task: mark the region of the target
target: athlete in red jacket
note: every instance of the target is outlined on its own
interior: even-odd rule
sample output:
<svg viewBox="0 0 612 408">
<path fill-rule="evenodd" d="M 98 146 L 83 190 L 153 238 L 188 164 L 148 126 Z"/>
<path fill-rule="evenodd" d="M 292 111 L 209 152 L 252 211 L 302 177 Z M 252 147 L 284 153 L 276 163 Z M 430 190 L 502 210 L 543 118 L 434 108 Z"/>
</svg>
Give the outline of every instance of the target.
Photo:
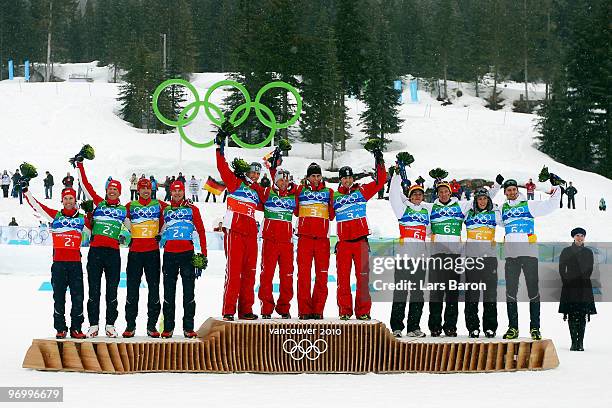
<svg viewBox="0 0 612 408">
<path fill-rule="evenodd" d="M 126 205 L 127 217 L 129 221 L 131 237 L 126 271 L 127 279 L 127 293 L 125 310 L 127 325 L 122 337 L 134 337 L 136 328 L 136 319 L 138 312 L 139 293 L 143 272 L 147 283 L 148 298 L 147 303 L 147 335 L 156 339 L 160 334 L 156 327 L 161 307 L 159 291 L 161 269 L 159 243 L 157 239 L 160 229 L 163 225 L 163 210 L 168 204 L 151 198 L 152 192 L 152 185 L 150 179 L 142 178 L 137 182 L 138 199 L 130 202 Z"/>
<path fill-rule="evenodd" d="M 161 236 L 165 239 L 163 261 L 163 275 L 164 297 L 163 311 L 164 321 L 164 330 L 161 334 L 162 339 L 172 337 L 175 325 L 175 308 L 176 284 L 180 273 L 183 289 L 183 332 L 185 337 L 192 338 L 197 336 L 194 330 L 194 319 L 196 306 L 195 299 L 195 285 L 196 273 L 192 261 L 194 253 L 193 234 L 194 230 L 198 233 L 202 254 L 207 257 L 206 238 L 204 227 L 199 209 L 185 198 L 185 187 L 183 182 L 177 180 L 170 185 L 171 200 L 170 204 L 164 207 L 163 213 L 164 223 Z"/>
<path fill-rule="evenodd" d="M 370 320 L 371 299 L 369 292 L 369 248 L 368 241 L 369 229 L 366 216 L 366 203 L 386 184 L 386 172 L 381 153 L 376 162 L 376 177 L 374 181 L 364 185 L 354 184 L 353 171 L 349 166 L 341 167 L 339 174 L 341 183 L 338 190 L 334 195 L 333 202 L 337 226 L 338 243 L 336 247 L 337 293 L 337 301 L 341 320 L 349 320 L 353 313 L 350 277 L 351 269 L 354 263 L 356 279 L 355 314 L 359 320 Z"/>
<path fill-rule="evenodd" d="M 59 211 L 47 207 L 34 198 L 25 184 L 23 190 L 25 199 L 34 210 L 49 222 L 53 241 L 53 261 L 51 269 L 51 283 L 53 288 L 54 310 L 54 327 L 56 331 L 56 338 L 65 338 L 68 330 L 65 318 L 65 307 L 66 289 L 70 287 L 71 307 L 71 319 L 70 334 L 72 338 L 82 339 L 87 336 L 80 330 L 84 320 L 83 313 L 84 290 L 80 248 L 81 244 L 82 231 L 86 228 L 91 230 L 91 225 L 79 211 L 76 202 L 76 193 L 74 189 L 68 188 L 63 189 L 61 194 L 63 209 Z"/>
<path fill-rule="evenodd" d="M 297 188 L 294 183 L 290 181 L 290 175 L 288 171 L 281 170 L 277 172 L 271 167 L 271 175 L 274 180 L 274 186 L 265 189 L 262 198 L 264 205 L 264 220 L 262 236 L 263 239 L 260 282 L 258 296 L 261 302 L 262 319 L 270 319 L 274 310 L 285 319 L 291 318 L 290 311 L 290 302 L 293 296 L 293 244 L 292 240 L 293 230 L 292 219 L 297 207 L 296 202 L 296 196 Z M 275 307 L 272 282 L 277 263 L 279 267 L 280 287 L 280 295 Z"/>
<path fill-rule="evenodd" d="M 255 218 L 255 212 L 262 209 L 262 196 L 264 188 L 250 178 L 257 169 L 253 168 L 245 175 L 241 174 L 237 175 L 230 168 L 224 156 L 224 148 L 225 140 L 234 130 L 227 128 L 221 128 L 217 136 L 216 141 L 219 147 L 216 151 L 216 158 L 217 168 L 228 192 L 226 213 L 224 219 L 224 246 L 227 262 L 223 299 L 223 307 L 222 312 L 224 320 L 232 321 L 238 308 L 238 319 L 254 320 L 259 317 L 252 312 L 254 300 L 254 288 L 258 248 L 257 243 L 258 230 Z"/>
<path fill-rule="evenodd" d="M 300 319 L 322 319 L 326 300 L 328 292 L 327 285 L 330 251 L 329 233 L 329 222 L 334 218 L 333 197 L 333 190 L 325 186 L 320 166 L 315 163 L 311 163 L 308 168 L 305 184 L 298 187 L 296 194 L 298 198 L 297 202 L 298 226 L 297 230 L 298 240 L 297 258 L 298 276 L 297 296 L 298 300 L 298 312 Z M 311 270 L 313 262 L 315 271 L 315 284 L 311 293 Z"/>
<path fill-rule="evenodd" d="M 87 333 L 87 337 L 96 337 L 98 333 L 102 274 L 105 274 L 106 286 L 106 323 L 105 330 L 108 337 L 118 337 L 114 326 L 118 313 L 117 291 L 119 286 L 121 262 L 119 247 L 119 239 L 122 227 L 126 220 L 127 214 L 126 207 L 120 204 L 121 185 L 119 181 L 111 179 L 107 185 L 105 199 L 98 195 L 86 176 L 82 161 L 77 161 L 75 165 L 78 169 L 80 177 L 80 182 L 85 192 L 86 196 L 92 199 L 95 206 L 93 213 L 92 235 L 87 264 L 88 291 L 89 295 L 87 304 L 88 316 L 90 327 Z"/>
</svg>

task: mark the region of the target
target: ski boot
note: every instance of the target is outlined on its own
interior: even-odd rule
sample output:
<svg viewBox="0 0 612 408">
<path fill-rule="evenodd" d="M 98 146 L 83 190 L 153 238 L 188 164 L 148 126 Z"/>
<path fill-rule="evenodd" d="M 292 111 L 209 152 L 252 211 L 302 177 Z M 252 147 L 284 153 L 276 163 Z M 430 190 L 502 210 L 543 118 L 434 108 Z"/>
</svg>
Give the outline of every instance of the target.
<svg viewBox="0 0 612 408">
<path fill-rule="evenodd" d="M 262 313 L 261 318 L 267 320 L 271 319 L 271 314 L 263 314 Z"/>
<path fill-rule="evenodd" d="M 433 329 L 429 331 L 431 332 L 430 333 L 431 337 L 440 337 L 442 330 L 440 329 Z"/>
<path fill-rule="evenodd" d="M 402 331 L 400 330 L 394 330 L 393 332 L 393 336 L 397 338 L 401 338 L 402 336 Z"/>
<path fill-rule="evenodd" d="M 485 337 L 490 338 L 494 338 L 496 336 L 496 332 L 492 330 L 488 329 L 489 330 L 485 330 Z"/>
<path fill-rule="evenodd" d="M 282 314 L 280 315 L 282 319 L 291 319 L 291 315 L 288 313 L 284 313 L 286 314 Z"/>
<path fill-rule="evenodd" d="M 197 333 L 195 331 L 191 330 L 184 330 L 184 337 L 187 338 L 195 338 L 197 337 Z"/>
<path fill-rule="evenodd" d="M 358 320 L 367 321 L 371 320 L 371 318 L 370 314 L 363 314 L 357 317 Z"/>
<path fill-rule="evenodd" d="M 130 327 L 126 328 L 122 335 L 123 338 L 131 338 L 135 336 L 135 328 L 131 328 Z"/>
<path fill-rule="evenodd" d="M 115 325 L 108 325 L 108 323 L 105 327 L 106 336 L 110 338 L 117 338 L 118 336 L 118 334 L 114 326 Z"/>
<path fill-rule="evenodd" d="M 450 328 L 448 329 L 444 329 L 445 338 L 446 337 L 457 337 L 457 332 L 456 328 Z"/>
<path fill-rule="evenodd" d="M 531 338 L 535 341 L 542 340 L 542 336 L 539 329 L 537 328 L 533 328 L 530 330 Z"/>
<path fill-rule="evenodd" d="M 323 319 L 323 315 L 321 314 L 311 314 L 310 317 L 311 320 L 321 320 Z"/>
<path fill-rule="evenodd" d="M 480 332 L 480 330 L 478 329 L 473 330 L 469 331 L 469 337 L 472 338 L 479 338 Z"/>
<path fill-rule="evenodd" d="M 234 321 L 234 315 L 226 314 L 225 316 L 224 314 L 222 319 L 225 321 Z"/>
<path fill-rule="evenodd" d="M 156 328 L 151 328 L 153 329 L 147 329 L 147 335 L 152 338 L 159 338 L 160 336 L 160 334 Z"/>
<path fill-rule="evenodd" d="M 97 325 L 92 325 L 94 326 L 90 326 L 86 334 L 87 338 L 93 338 L 98 336 L 99 326 Z"/>
<path fill-rule="evenodd" d="M 351 316 L 347 314 L 342 314 L 344 315 L 340 315 L 339 318 L 341 320 L 346 321 L 350 320 Z"/>
<path fill-rule="evenodd" d="M 503 339 L 511 340 L 516 339 L 519 337 L 519 333 L 518 329 L 510 327 L 509 327 L 507 331 L 503 336 Z"/>
<path fill-rule="evenodd" d="M 58 330 L 56 333 L 56 339 L 65 339 L 67 335 L 67 331 L 65 330 Z"/>
<path fill-rule="evenodd" d="M 426 337 L 426 334 L 419 329 L 415 329 L 415 330 L 408 332 L 407 333 L 407 337 L 412 337 L 421 338 Z"/>
<path fill-rule="evenodd" d="M 161 338 L 171 338 L 173 335 L 173 331 L 168 331 L 164 330 L 161 334 Z"/>
<path fill-rule="evenodd" d="M 86 335 L 80 330 L 82 329 L 71 329 L 70 332 L 70 336 L 71 338 L 80 339 L 85 339 L 86 337 Z"/>
<path fill-rule="evenodd" d="M 258 316 L 252 313 L 245 313 L 247 314 L 239 315 L 239 319 L 242 320 L 257 320 L 258 318 Z"/>
</svg>

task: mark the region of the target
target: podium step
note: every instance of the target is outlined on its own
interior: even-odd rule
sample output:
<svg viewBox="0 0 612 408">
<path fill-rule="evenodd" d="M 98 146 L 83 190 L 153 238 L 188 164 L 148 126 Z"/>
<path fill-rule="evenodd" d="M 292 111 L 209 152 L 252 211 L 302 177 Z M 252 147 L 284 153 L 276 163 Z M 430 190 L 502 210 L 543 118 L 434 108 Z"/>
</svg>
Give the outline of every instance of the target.
<svg viewBox="0 0 612 408">
<path fill-rule="evenodd" d="M 34 339 L 23 361 L 23 368 L 50 371 L 72 371 L 115 374 L 157 372 L 204 372 L 225 373 L 240 372 L 263 373 L 392 373 L 410 372 L 451 373 L 538 370 L 552 369 L 560 365 L 553 340 L 533 341 L 529 339 L 508 340 L 496 339 L 445 338 L 396 339 L 380 321 L 343 321 L 332 319 L 313 321 L 288 320 L 240 321 L 228 322 L 210 317 L 200 328 L 196 339 L 154 339 L 146 337 L 136 337 L 128 339 L 99 337 L 94 339 L 76 340 Z"/>
</svg>

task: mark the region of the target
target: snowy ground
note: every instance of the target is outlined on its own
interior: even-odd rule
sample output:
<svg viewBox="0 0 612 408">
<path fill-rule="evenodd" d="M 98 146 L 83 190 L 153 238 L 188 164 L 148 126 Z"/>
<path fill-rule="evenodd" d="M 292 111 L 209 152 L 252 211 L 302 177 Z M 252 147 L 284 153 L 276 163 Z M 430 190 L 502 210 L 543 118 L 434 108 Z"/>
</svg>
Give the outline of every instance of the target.
<svg viewBox="0 0 612 408">
<path fill-rule="evenodd" d="M 382 375 L 208 375 L 154 374 L 121 376 L 39 372 L 21 369 L 22 358 L 33 338 L 51 336 L 52 293 L 38 290 L 49 278 L 51 247 L 0 246 L 0 309 L 7 334 L 1 344 L 0 386 L 27 385 L 64 386 L 67 405 L 107 406 L 125 402 L 142 405 L 204 402 L 212 406 L 315 406 L 319 405 L 384 406 L 395 404 L 472 406 L 508 403 L 523 406 L 611 406 L 612 394 L 607 384 L 612 358 L 607 320 L 612 308 L 609 304 L 598 304 L 599 313 L 587 328 L 586 353 L 570 353 L 568 328 L 552 303 L 542 304 L 543 336 L 554 339 L 561 363 L 560 368 L 545 372 L 435 375 L 424 374 Z M 18 81 L 0 81 L 0 169 L 14 170 L 23 160 L 34 163 L 42 174 L 49 169 L 55 177 L 57 197 L 61 178 L 69 171 L 75 174 L 66 161 L 86 142 L 95 146 L 97 158 L 86 164 L 95 187 L 101 190 L 108 175 L 124 181 L 123 201 L 129 197 L 126 184 L 131 172 L 153 174 L 159 179 L 178 172 L 204 179 L 209 175 L 218 178 L 212 149 L 195 149 L 180 141 L 176 134 L 149 134 L 132 128 L 116 116 L 117 85 L 107 83 L 108 72 L 100 67 L 88 72 L 96 80 L 92 83 L 29 84 Z M 523 182 L 536 177 L 543 164 L 578 186 L 577 211 L 563 209 L 535 222 L 540 241 L 569 241 L 569 231 L 578 224 L 588 229 L 587 240 L 609 242 L 612 225 L 612 212 L 597 212 L 597 201 L 603 196 L 612 201 L 612 180 L 557 163 L 534 148 L 534 116 L 485 109 L 481 100 L 470 95 L 469 86 L 463 86 L 464 95 L 446 108 L 422 91 L 419 104 L 404 104 L 399 112 L 406 121 L 385 156 L 390 164 L 398 151 L 407 150 L 416 157 L 409 177 L 424 176 L 430 185 L 427 173 L 433 167 L 447 168 L 451 178 L 481 177 L 493 179 L 498 172 Z M 221 251 L 210 251 L 211 265 L 196 287 L 198 324 L 220 312 L 225 260 Z M 349 151 L 337 154 L 335 166 L 350 165 L 357 171 L 372 169 L 372 157 L 362 149 L 357 119 L 364 106 L 351 99 L 349 113 L 355 136 L 346 143 Z M 396 237 L 397 226 L 387 201 L 372 200 L 367 207 L 373 236 Z M 320 146 L 296 142 L 285 165 L 299 178 L 313 160 L 329 168 L 329 161 L 320 161 Z M 14 215 L 22 226 L 34 226 L 39 223 L 28 207 L 0 198 L 0 225 L 6 225 Z M 202 113 L 186 132 L 197 141 L 209 139 L 211 128 Z M 207 230 L 212 228 L 224 212 L 223 204 L 200 204 Z M 223 74 L 196 74 L 192 81 L 202 96 L 212 83 L 224 78 Z M 227 156 L 258 160 L 272 149 L 247 150 L 228 148 Z M 391 304 L 374 304 L 372 315 L 387 324 Z M 63 65 L 57 74 L 85 73 L 91 64 Z M 326 315 L 336 316 L 335 284 L 330 282 Z M 527 305 L 520 305 L 522 334 L 528 333 Z M 120 290 L 119 330 L 123 329 L 124 288 Z M 32 183 L 32 192 L 39 197 L 43 194 L 42 177 Z M 499 304 L 500 332 L 507 326 L 504 304 Z M 538 183 L 538 196 L 545 197 L 549 183 Z M 508 92 L 519 92 L 520 84 L 507 84 Z M 58 208 L 58 197 L 48 203 Z M 143 288 L 140 309 L 145 310 Z M 459 332 L 466 333 L 460 319 Z M 139 329 L 145 327 L 140 315 Z M 221 93 L 212 99 L 220 102 Z"/>
</svg>

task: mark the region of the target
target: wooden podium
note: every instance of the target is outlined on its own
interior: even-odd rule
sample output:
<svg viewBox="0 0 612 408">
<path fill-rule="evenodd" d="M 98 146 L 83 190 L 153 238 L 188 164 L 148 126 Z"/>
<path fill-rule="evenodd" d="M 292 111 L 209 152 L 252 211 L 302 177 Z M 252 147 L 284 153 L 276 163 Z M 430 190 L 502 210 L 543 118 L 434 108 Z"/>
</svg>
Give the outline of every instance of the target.
<svg viewBox="0 0 612 408">
<path fill-rule="evenodd" d="M 333 319 L 314 321 L 286 320 L 281 319 L 227 322 L 210 317 L 199 329 L 197 339 L 156 339 L 137 337 L 131 339 L 98 337 L 94 339 L 78 340 L 35 339 L 27 352 L 23 364 L 24 368 L 51 371 L 71 371 L 118 374 L 152 372 L 203 372 L 226 373 L 241 372 L 264 373 L 376 373 L 425 372 L 432 373 L 486 372 L 537 370 L 551 369 L 560 365 L 553 340 L 534 341 L 525 339 L 516 340 L 452 338 L 395 339 L 383 323 L 376 321 L 341 321 Z"/>
</svg>

